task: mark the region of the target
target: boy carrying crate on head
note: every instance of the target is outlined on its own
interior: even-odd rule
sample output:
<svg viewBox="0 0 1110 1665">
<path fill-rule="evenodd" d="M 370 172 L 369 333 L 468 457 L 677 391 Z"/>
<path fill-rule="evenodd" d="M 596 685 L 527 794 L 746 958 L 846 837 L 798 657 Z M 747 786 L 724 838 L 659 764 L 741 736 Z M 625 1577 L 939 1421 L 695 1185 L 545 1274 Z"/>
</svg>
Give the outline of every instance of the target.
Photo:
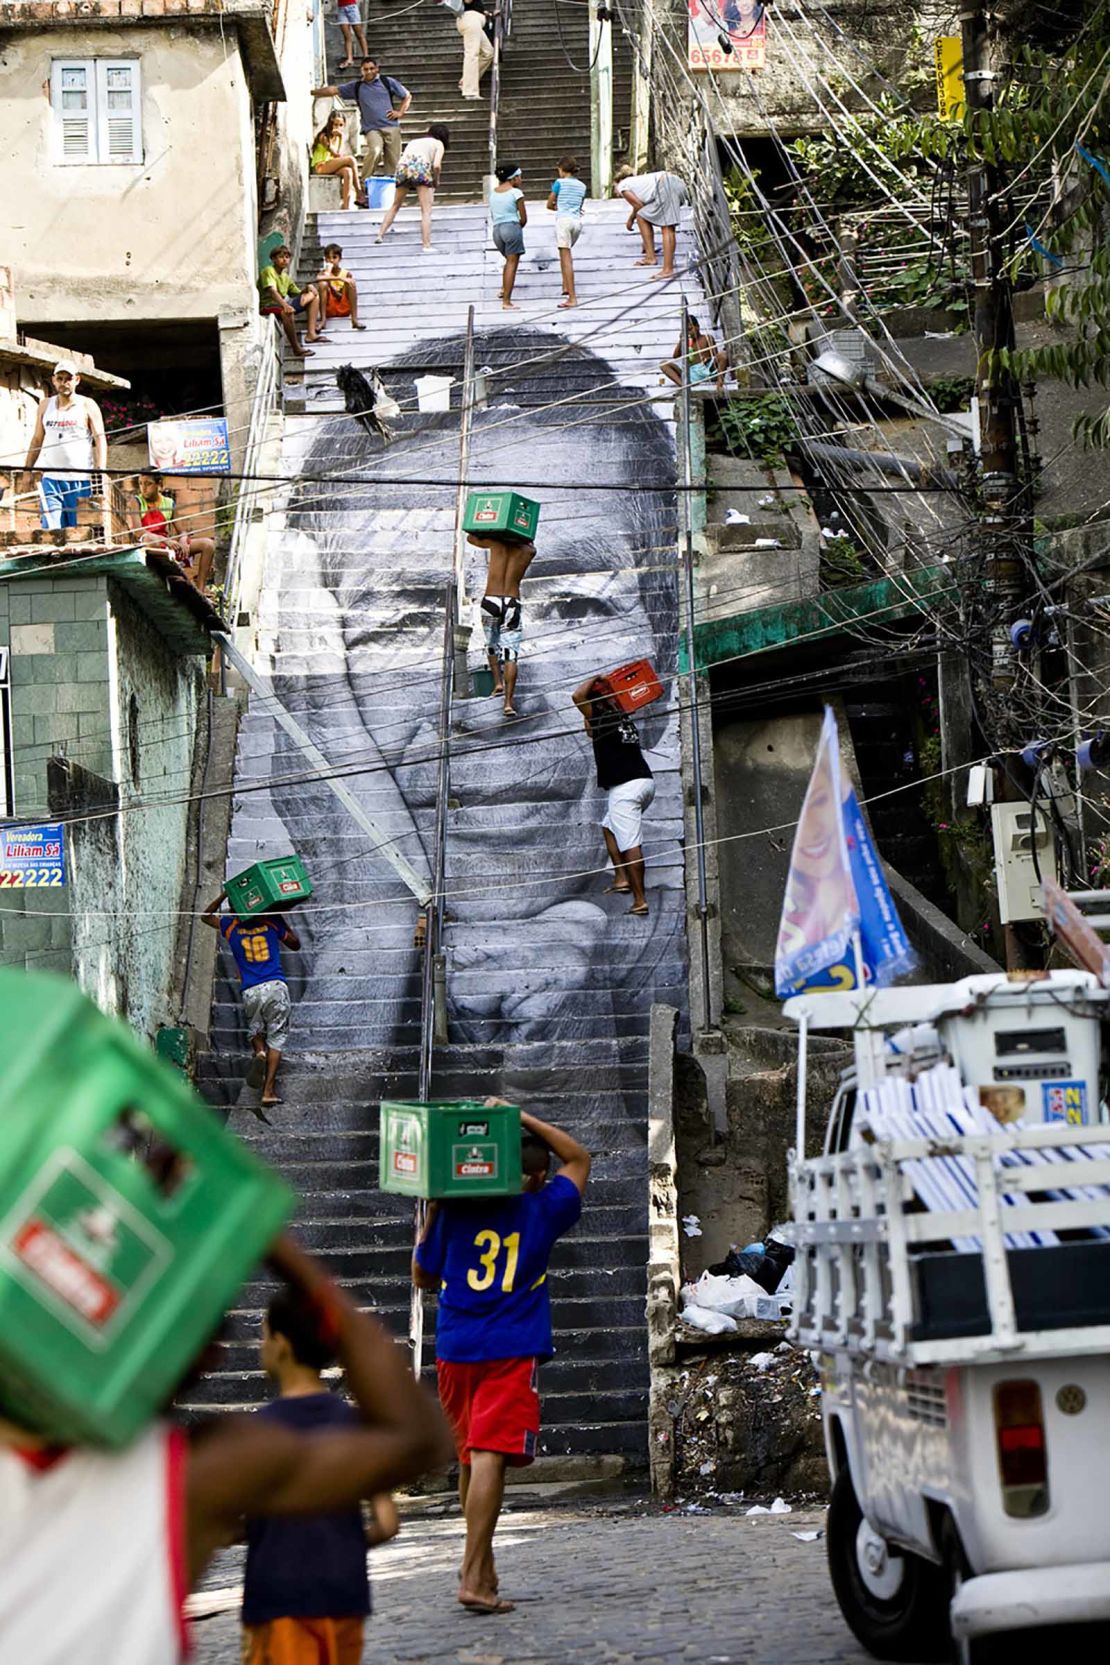
<svg viewBox="0 0 1110 1665">
<path fill-rule="evenodd" d="M 492 1545 L 503 1497 L 506 1466 L 527 1466 L 535 1457 L 540 1425 L 538 1366 L 554 1355 L 546 1273 L 554 1243 L 577 1223 L 592 1161 L 589 1152 L 568 1133 L 521 1112 L 523 1191 L 511 1196 L 429 1204 L 427 1222 L 412 1258 L 412 1278 L 418 1289 L 439 1291 L 436 1333 L 439 1398 L 453 1429 L 460 1466 L 459 1494 L 467 1529 L 457 1600 L 470 1611 L 491 1614 L 512 1612 L 514 1604 L 500 1599 Z M 552 1152 L 563 1164 L 558 1174 L 548 1179 Z"/>
<path fill-rule="evenodd" d="M 263 1110 L 282 1104 L 276 1094 L 276 1078 L 287 1039 L 291 1004 L 281 953 L 282 944 L 295 951 L 301 947 L 298 935 L 280 914 L 259 913 L 242 922 L 233 913 L 221 914 L 220 908 L 228 893 L 223 890 L 201 915 L 204 923 L 219 932 L 231 949 L 240 977 L 242 1002 L 254 1056 L 246 1077 L 248 1087 L 262 1088 L 261 1105 Z"/>
</svg>

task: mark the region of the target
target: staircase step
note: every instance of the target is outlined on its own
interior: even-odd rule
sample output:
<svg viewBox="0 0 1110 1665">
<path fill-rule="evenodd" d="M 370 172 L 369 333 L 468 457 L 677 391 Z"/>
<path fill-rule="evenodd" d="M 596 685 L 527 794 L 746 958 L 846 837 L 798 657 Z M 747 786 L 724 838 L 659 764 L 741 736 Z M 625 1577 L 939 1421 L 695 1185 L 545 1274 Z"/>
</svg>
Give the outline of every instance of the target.
<svg viewBox="0 0 1110 1665">
<path fill-rule="evenodd" d="M 497 305 L 501 271 L 481 200 L 488 160 L 487 109 L 457 99 L 461 44 L 448 18 L 385 12 L 367 19 L 374 54 L 415 93 L 403 137 L 444 118 L 452 134 L 432 226 L 440 257 L 419 254 L 416 210 L 404 208 L 387 243 L 374 243 L 381 212 L 319 213 L 305 225 L 300 275 L 315 275 L 323 243 L 337 239 L 360 288 L 364 334 L 334 324 L 312 358 L 285 373 L 304 416 L 286 416 L 281 473 L 299 482 L 269 519 L 255 661 L 389 839 L 423 872 L 434 844 L 442 604 L 453 561 L 457 419 L 407 418 L 388 449 L 346 414 L 335 371 L 376 366 L 406 413 L 418 412 L 416 377 L 458 373 L 469 306 L 475 306 L 478 364 L 490 366 L 489 407 L 474 422 L 471 477 L 527 485 L 543 502 L 538 557 L 526 583 L 529 630 L 520 662 L 520 723 L 506 726 L 494 700 L 457 700 L 451 729 L 446 888 L 449 1045 L 433 1052 L 433 1096 L 505 1096 L 578 1131 L 596 1155 L 582 1223 L 553 1252 L 551 1278 L 557 1356 L 545 1373 L 545 1451 L 646 1459 L 647 1033 L 654 1000 L 686 1006 L 683 805 L 675 695 L 639 719 L 657 783 L 644 837 L 651 917 L 632 921 L 623 898 L 604 895 L 603 806 L 569 693 L 586 672 L 652 653 L 667 676 L 677 657 L 674 507 L 645 492 L 591 499 L 589 482 L 673 479 L 673 395 L 658 388 L 658 363 L 674 349 L 682 296 L 704 307 L 696 271 L 665 287 L 632 265 L 640 250 L 618 201 L 590 202 L 575 261 L 582 306 L 560 312 L 554 229 L 543 198 L 559 154 L 572 150 L 589 174 L 589 77 L 577 72 L 588 50 L 586 10 L 534 0 L 513 19 L 499 117 L 501 152 L 522 161 L 531 212 L 513 315 Z M 253 1115 L 259 1097 L 245 1088 L 245 1028 L 233 969 L 222 959 L 198 1084 L 218 1115 L 298 1190 L 297 1228 L 362 1305 L 375 1305 L 396 1335 L 407 1333 L 413 1204 L 377 1190 L 377 1107 L 383 1097 L 414 1097 L 418 1080 L 422 956 L 412 947 L 417 905 L 276 726 L 268 701 L 252 698 L 238 738 L 228 870 L 296 847 L 312 872 L 316 893 L 297 921 L 304 948 L 287 958 L 294 1017 L 271 1128 Z M 254 1406 L 269 1394 L 257 1360 L 258 1319 L 273 1286 L 259 1267 L 230 1315 L 224 1366 L 195 1389 L 192 1408 Z M 615 124 L 627 128 L 629 57 L 618 37 Z M 328 23 L 329 74 L 335 76 L 340 36 Z M 434 1312 L 428 1307 L 425 1363 L 431 1362 Z M 679 263 L 697 252 L 682 230 Z"/>
</svg>

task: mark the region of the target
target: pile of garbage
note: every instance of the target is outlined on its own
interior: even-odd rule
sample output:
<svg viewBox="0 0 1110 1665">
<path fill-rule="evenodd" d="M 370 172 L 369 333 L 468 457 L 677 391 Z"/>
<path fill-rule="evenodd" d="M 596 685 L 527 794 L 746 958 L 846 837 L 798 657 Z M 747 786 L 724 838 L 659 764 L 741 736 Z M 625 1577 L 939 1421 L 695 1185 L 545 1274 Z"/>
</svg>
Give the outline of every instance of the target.
<svg viewBox="0 0 1110 1665">
<path fill-rule="evenodd" d="M 807 1354 L 782 1341 L 774 1349 L 755 1352 L 733 1351 L 708 1355 L 675 1372 L 668 1408 L 674 1420 L 675 1482 L 677 1496 L 752 1508 L 760 1504 L 773 1508 L 776 1500 L 827 1497 L 828 1478 L 824 1450 L 819 1380 Z"/>
<path fill-rule="evenodd" d="M 708 1268 L 696 1282 L 684 1284 L 681 1293 L 681 1317 L 683 1322 L 708 1334 L 720 1334 L 738 1330 L 738 1320 L 781 1320 L 792 1311 L 794 1247 L 770 1234 L 765 1242 L 751 1243 L 741 1250 L 732 1249 L 723 1261 Z"/>
</svg>

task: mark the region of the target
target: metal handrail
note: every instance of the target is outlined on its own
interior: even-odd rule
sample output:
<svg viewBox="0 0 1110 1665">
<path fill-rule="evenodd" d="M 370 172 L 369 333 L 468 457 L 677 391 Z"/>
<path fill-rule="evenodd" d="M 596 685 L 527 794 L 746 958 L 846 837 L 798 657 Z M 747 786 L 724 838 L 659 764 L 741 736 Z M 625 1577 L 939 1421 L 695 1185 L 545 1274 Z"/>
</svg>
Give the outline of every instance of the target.
<svg viewBox="0 0 1110 1665">
<path fill-rule="evenodd" d="M 488 174 L 490 178 L 494 175 L 497 155 L 497 128 L 500 90 L 501 58 L 503 43 L 508 40 L 511 32 L 512 0 L 500 0 L 493 13 L 494 21 L 493 60 L 490 72 L 490 105 L 488 147 Z"/>
<path fill-rule="evenodd" d="M 239 471 L 241 480 L 236 503 L 224 583 L 224 615 L 233 622 L 238 616 L 243 552 L 255 514 L 255 489 L 249 483 L 260 470 L 258 465 L 262 449 L 270 440 L 270 421 L 282 402 L 283 382 L 277 329 L 270 324 L 263 332 L 262 353 L 252 406 L 247 438 Z"/>
</svg>

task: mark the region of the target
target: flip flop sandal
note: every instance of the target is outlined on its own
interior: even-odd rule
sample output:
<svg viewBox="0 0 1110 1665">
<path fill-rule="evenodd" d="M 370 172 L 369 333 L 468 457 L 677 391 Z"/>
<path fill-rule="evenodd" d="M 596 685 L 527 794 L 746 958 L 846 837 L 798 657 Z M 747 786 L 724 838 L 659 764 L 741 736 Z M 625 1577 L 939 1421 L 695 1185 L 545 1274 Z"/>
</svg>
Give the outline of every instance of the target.
<svg viewBox="0 0 1110 1665">
<path fill-rule="evenodd" d="M 466 1611 L 479 1615 L 499 1615 L 509 1613 L 515 1610 L 515 1602 L 498 1599 L 492 1603 L 469 1600 L 460 1602 Z"/>
</svg>

